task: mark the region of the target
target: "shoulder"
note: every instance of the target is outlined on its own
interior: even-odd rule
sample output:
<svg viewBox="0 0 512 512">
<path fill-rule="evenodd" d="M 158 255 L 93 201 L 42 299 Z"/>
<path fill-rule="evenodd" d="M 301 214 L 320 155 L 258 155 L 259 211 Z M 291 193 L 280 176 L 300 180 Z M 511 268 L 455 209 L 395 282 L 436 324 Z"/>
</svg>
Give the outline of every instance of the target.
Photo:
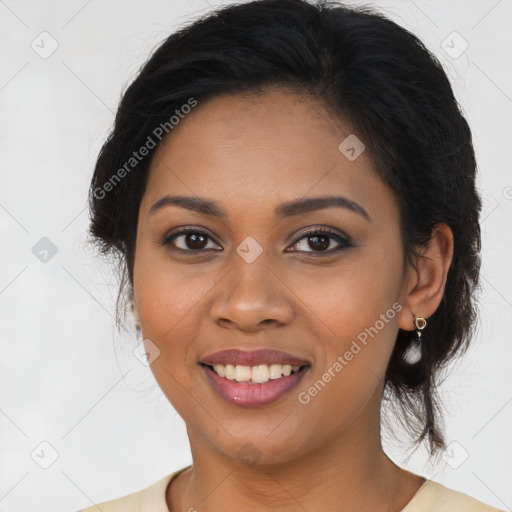
<svg viewBox="0 0 512 512">
<path fill-rule="evenodd" d="M 409 503 L 401 512 L 498 512 L 504 512 L 487 505 L 463 493 L 451 489 L 431 480 L 427 480 Z"/>
<path fill-rule="evenodd" d="M 119 498 L 95 504 L 77 512 L 96 512 L 100 510 L 103 512 L 168 512 L 165 497 L 166 490 L 168 485 L 172 479 L 187 468 L 183 468 L 164 477 L 146 488 Z"/>
</svg>

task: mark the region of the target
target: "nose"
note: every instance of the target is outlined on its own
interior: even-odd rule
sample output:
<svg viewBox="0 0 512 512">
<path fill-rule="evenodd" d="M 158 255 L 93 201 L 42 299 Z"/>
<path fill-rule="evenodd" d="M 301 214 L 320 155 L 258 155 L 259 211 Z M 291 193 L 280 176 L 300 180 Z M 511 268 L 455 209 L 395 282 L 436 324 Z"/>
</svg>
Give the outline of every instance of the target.
<svg viewBox="0 0 512 512">
<path fill-rule="evenodd" d="M 286 325 L 292 321 L 294 315 L 293 294 L 277 271 L 269 266 L 267 259 L 263 254 L 255 261 L 249 264 L 235 253 L 229 273 L 219 283 L 218 292 L 213 301 L 210 312 L 212 319 L 219 325 L 225 328 L 231 328 L 249 332 L 255 332 L 259 330 Z"/>
</svg>

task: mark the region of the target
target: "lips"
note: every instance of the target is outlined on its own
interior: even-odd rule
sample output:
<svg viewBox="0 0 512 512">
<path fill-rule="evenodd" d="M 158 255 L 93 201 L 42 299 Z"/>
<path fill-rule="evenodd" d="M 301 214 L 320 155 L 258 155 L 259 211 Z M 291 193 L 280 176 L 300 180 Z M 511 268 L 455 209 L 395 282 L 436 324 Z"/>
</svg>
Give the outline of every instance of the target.
<svg viewBox="0 0 512 512">
<path fill-rule="evenodd" d="M 297 366 L 311 365 L 308 360 L 280 351 L 271 349 L 262 349 L 249 351 L 236 349 L 229 349 L 214 353 L 203 358 L 200 363 L 210 366 L 219 364 L 224 365 L 230 364 L 235 365 L 254 366 L 266 364 L 267 365 L 275 364 Z"/>
<path fill-rule="evenodd" d="M 291 392 L 306 375 L 308 368 L 304 367 L 296 373 L 260 384 L 242 383 L 228 380 L 220 376 L 212 370 L 210 366 L 202 365 L 204 373 L 213 390 L 224 400 L 230 404 L 245 407 L 258 407 L 270 405 Z"/>
<path fill-rule="evenodd" d="M 214 353 L 203 358 L 199 363 L 209 383 L 214 391 L 226 401 L 234 405 L 248 407 L 268 406 L 292 391 L 299 383 L 308 371 L 311 364 L 305 359 L 276 350 L 266 349 L 247 351 L 236 349 L 230 349 Z M 225 378 L 217 373 L 214 369 L 233 367 L 244 372 L 261 365 L 267 365 L 271 368 L 283 369 L 283 374 L 279 377 L 275 375 L 270 379 L 262 383 L 250 382 L 240 382 L 236 380 L 239 376 L 235 374 Z"/>
</svg>

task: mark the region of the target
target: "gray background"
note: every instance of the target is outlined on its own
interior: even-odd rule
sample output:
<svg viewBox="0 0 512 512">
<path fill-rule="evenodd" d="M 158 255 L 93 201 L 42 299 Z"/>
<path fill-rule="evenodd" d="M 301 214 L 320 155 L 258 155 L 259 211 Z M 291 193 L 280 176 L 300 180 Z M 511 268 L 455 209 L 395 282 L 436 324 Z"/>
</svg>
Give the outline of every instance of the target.
<svg viewBox="0 0 512 512">
<path fill-rule="evenodd" d="M 0 511 L 70 511 L 138 490 L 191 462 L 184 424 L 156 385 L 151 373 L 132 353 L 137 343 L 133 331 L 115 332 L 114 306 L 117 289 L 112 270 L 85 245 L 88 220 L 86 197 L 95 157 L 110 127 L 120 95 L 154 47 L 183 22 L 227 2 L 94 0 L 42 1 L 0 0 L 0 224 L 1 228 L 0 283 Z M 482 290 L 479 327 L 473 345 L 465 359 L 457 363 L 441 388 L 447 409 L 446 428 L 450 448 L 437 465 L 426 464 L 425 452 L 419 451 L 407 460 L 403 449 L 386 441 L 387 452 L 399 464 L 502 509 L 512 508 L 512 389 L 510 321 L 512 314 L 512 282 L 510 269 L 512 208 L 511 140 L 512 88 L 511 60 L 512 54 L 512 0 L 474 1 L 395 0 L 370 3 L 419 36 L 443 63 L 471 126 L 479 164 L 479 185 L 484 201 Z"/>
</svg>

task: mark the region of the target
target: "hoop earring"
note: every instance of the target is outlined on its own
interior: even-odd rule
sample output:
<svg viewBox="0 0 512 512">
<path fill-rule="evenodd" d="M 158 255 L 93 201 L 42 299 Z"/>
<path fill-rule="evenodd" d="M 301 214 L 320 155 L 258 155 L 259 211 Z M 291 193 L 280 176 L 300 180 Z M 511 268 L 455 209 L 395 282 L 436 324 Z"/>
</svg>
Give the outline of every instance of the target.
<svg viewBox="0 0 512 512">
<path fill-rule="evenodd" d="M 414 321 L 415 326 L 416 330 L 413 340 L 412 340 L 404 353 L 404 358 L 407 363 L 412 365 L 417 363 L 421 360 L 422 356 L 421 329 L 422 330 L 426 327 L 427 323 L 426 319 L 422 317 L 416 317 Z"/>
</svg>

